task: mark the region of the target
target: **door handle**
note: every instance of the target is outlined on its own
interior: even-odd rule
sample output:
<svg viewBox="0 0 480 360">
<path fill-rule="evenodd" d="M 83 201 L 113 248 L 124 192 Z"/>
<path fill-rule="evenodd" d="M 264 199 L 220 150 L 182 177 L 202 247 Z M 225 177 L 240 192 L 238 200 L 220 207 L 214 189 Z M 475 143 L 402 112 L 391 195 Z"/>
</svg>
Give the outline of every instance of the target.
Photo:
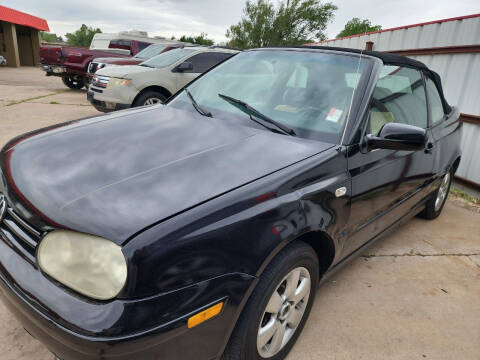
<svg viewBox="0 0 480 360">
<path fill-rule="evenodd" d="M 434 146 L 435 145 L 431 142 L 429 142 L 426 144 L 425 153 L 427 154 L 431 154 L 433 150 Z"/>
</svg>

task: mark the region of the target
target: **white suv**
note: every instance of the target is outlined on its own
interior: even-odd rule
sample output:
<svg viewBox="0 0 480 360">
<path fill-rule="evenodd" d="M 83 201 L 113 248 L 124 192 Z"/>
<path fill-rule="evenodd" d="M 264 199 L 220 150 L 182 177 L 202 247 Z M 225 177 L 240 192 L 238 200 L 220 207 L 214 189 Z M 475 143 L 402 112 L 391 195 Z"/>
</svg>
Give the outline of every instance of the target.
<svg viewBox="0 0 480 360">
<path fill-rule="evenodd" d="M 107 67 L 97 71 L 87 93 L 87 97 L 94 107 L 100 111 L 106 112 L 138 106 L 151 105 L 156 103 L 163 102 L 197 77 L 219 63 L 229 58 L 239 51 L 216 47 L 186 47 L 172 50 L 154 57 L 138 65 L 128 66 L 115 66 Z"/>
</svg>

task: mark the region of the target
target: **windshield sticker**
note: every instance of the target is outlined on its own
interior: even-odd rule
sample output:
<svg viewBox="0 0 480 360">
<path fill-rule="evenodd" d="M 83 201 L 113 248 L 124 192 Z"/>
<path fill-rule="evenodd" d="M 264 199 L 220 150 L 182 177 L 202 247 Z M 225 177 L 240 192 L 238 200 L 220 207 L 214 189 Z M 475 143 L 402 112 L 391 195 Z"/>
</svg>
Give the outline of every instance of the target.
<svg viewBox="0 0 480 360">
<path fill-rule="evenodd" d="M 287 112 L 293 113 L 297 113 L 299 111 L 298 108 L 292 106 L 286 105 L 284 105 L 280 104 L 275 107 L 275 110 Z"/>
<path fill-rule="evenodd" d="M 329 121 L 337 123 L 340 119 L 343 113 L 343 111 L 339 109 L 333 108 L 331 108 L 326 118 L 327 121 Z"/>
</svg>

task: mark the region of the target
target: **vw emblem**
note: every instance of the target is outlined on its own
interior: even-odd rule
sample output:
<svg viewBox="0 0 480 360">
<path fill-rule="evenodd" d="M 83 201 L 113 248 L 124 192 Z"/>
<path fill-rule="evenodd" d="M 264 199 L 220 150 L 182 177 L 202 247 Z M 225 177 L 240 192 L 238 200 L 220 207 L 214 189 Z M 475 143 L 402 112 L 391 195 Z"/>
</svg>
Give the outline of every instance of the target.
<svg viewBox="0 0 480 360">
<path fill-rule="evenodd" d="M 5 198 L 3 194 L 0 194 L 0 222 L 2 221 L 4 216 L 7 209 L 7 204 Z"/>
</svg>

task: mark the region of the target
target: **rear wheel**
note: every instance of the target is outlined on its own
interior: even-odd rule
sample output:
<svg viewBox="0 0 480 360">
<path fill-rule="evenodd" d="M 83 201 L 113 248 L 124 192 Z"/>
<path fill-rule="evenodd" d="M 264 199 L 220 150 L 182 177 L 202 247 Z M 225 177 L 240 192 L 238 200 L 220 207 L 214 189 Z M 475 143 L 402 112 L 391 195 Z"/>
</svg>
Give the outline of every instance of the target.
<svg viewBox="0 0 480 360">
<path fill-rule="evenodd" d="M 68 87 L 72 89 L 76 89 L 77 90 L 81 89 L 85 86 L 85 82 L 83 78 L 83 77 L 76 75 L 74 76 L 66 76 L 62 77 L 62 80 L 64 84 Z"/>
<path fill-rule="evenodd" d="M 266 359 L 279 360 L 284 359 L 294 344 L 303 328 L 311 309 L 314 300 L 319 274 L 318 258 L 314 250 L 308 245 L 302 242 L 296 242 L 286 247 L 269 265 L 265 270 L 241 315 L 224 354 L 221 360 L 259 360 Z"/>
<path fill-rule="evenodd" d="M 133 105 L 136 107 L 139 106 L 145 106 L 154 105 L 160 103 L 164 103 L 167 99 L 167 97 L 161 93 L 156 91 L 146 91 L 146 92 L 138 96 Z"/>
<path fill-rule="evenodd" d="M 448 171 L 442 178 L 439 188 L 435 191 L 427 202 L 424 210 L 420 214 L 421 217 L 428 219 L 434 219 L 439 216 L 443 208 L 449 193 L 450 188 L 452 179 L 452 172 Z"/>
</svg>

